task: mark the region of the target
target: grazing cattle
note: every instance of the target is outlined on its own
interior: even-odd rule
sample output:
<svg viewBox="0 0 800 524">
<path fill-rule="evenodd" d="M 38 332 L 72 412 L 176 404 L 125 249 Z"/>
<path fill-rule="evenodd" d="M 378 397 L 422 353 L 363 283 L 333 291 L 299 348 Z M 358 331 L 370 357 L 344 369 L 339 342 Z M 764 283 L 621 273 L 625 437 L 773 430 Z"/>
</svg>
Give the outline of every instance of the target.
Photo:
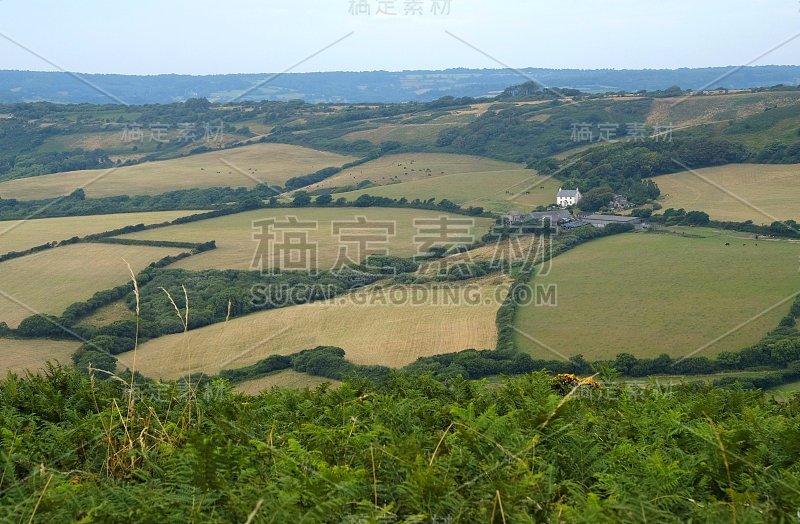
<svg viewBox="0 0 800 524">
<path fill-rule="evenodd" d="M 730 246 L 730 243 L 728 242 L 725 243 L 726 246 Z"/>
</svg>

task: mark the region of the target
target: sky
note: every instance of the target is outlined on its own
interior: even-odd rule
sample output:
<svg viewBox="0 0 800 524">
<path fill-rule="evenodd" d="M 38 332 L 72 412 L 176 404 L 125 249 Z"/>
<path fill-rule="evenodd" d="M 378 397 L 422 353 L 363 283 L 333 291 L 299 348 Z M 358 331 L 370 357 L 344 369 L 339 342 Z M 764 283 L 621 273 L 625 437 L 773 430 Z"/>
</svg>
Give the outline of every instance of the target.
<svg viewBox="0 0 800 524">
<path fill-rule="evenodd" d="M 789 0 L 257 0 L 208 1 L 204 0 L 0 0 L 0 69 L 133 74 L 201 74 L 387 70 L 522 67 L 599 69 L 635 69 L 781 64 L 800 64 L 800 0 Z"/>
</svg>

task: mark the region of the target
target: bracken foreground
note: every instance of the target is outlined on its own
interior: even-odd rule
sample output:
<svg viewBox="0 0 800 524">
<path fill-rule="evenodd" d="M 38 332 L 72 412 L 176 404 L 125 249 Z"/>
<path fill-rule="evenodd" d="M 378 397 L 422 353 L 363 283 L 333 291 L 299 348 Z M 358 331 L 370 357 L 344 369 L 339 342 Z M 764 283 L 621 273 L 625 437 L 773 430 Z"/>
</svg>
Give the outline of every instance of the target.
<svg viewBox="0 0 800 524">
<path fill-rule="evenodd" d="M 450 522 L 789 521 L 800 506 L 800 397 L 778 403 L 763 392 L 685 386 L 668 390 L 653 385 L 642 388 L 619 384 L 607 377 L 597 381 L 536 373 L 493 384 L 457 379 L 447 384 L 423 375 L 394 374 L 385 386 L 348 381 L 336 389 L 323 385 L 314 390 L 274 389 L 252 398 L 233 392 L 225 381 L 196 384 L 136 383 L 133 395 L 123 379 L 98 381 L 72 370 L 52 368 L 43 376 L 7 377 L 0 385 L 0 453 L 2 461 L 0 520 L 64 522 Z"/>
</svg>

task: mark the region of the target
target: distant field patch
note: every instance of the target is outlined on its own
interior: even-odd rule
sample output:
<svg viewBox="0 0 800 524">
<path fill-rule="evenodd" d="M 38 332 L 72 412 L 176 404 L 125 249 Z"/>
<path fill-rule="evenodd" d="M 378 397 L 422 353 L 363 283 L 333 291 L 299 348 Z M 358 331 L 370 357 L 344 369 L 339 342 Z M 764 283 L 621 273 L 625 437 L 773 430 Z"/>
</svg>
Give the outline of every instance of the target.
<svg viewBox="0 0 800 524">
<path fill-rule="evenodd" d="M 756 342 L 777 324 L 789 309 L 789 302 L 744 325 L 748 321 L 800 290 L 799 262 L 800 244 L 783 241 L 759 241 L 712 237 L 692 238 L 669 234 L 638 233 L 616 236 L 584 244 L 554 259 L 549 275 L 534 277 L 534 284 L 557 285 L 557 306 L 524 306 L 518 313 L 515 326 L 522 332 L 515 337 L 519 347 L 539 357 L 558 358 L 558 353 L 568 356 L 580 354 L 590 360 L 610 358 L 624 351 L 642 357 L 653 357 L 663 353 L 678 357 L 687 355 L 742 325 L 739 329 L 707 347 L 700 355 L 711 356 L 722 351 L 736 351 Z"/>
<path fill-rule="evenodd" d="M 135 313 L 129 309 L 124 301 L 121 300 L 102 307 L 80 321 L 81 324 L 98 327 L 107 325 L 117 321 L 126 320 L 135 320 Z"/>
<path fill-rule="evenodd" d="M 121 228 L 128 225 L 143 224 L 147 225 L 170 221 L 183 216 L 199 213 L 201 211 L 166 211 L 162 212 L 131 213 L 34 219 L 14 221 L 0 221 L 0 255 L 12 251 L 20 251 L 50 242 L 65 240 L 75 236 L 81 237 L 88 235 Z"/>
<path fill-rule="evenodd" d="M 190 331 L 187 336 L 180 334 L 157 338 L 142 345 L 136 355 L 136 368 L 147 376 L 168 379 L 181 377 L 190 371 L 216 374 L 222 369 L 232 369 L 250 365 L 272 354 L 288 354 L 322 345 L 333 345 L 344 349 L 348 360 L 361 364 L 379 364 L 399 368 L 421 357 L 472 348 L 494 348 L 496 343 L 495 317 L 500 302 L 505 295 L 502 276 L 469 288 L 475 303 L 445 304 L 445 290 L 426 288 L 421 292 L 425 300 L 416 305 L 390 301 L 386 304 L 374 303 L 388 292 L 362 290 L 359 299 L 348 300 L 344 297 L 329 301 L 282 308 L 249 315 L 232 320 L 226 324 L 218 324 Z M 122 354 L 121 361 L 127 364 L 133 354 Z"/>
<path fill-rule="evenodd" d="M 464 207 L 468 206 L 481 207 L 493 211 L 508 211 L 512 210 L 529 211 L 538 206 L 555 203 L 559 181 L 539 175 L 536 171 L 525 169 L 514 170 L 460 173 L 420 179 L 334 195 L 352 200 L 363 194 L 398 199 L 404 197 L 409 200 L 434 198 L 438 201 L 445 198 Z"/>
<path fill-rule="evenodd" d="M 647 118 L 648 126 L 663 125 L 671 125 L 679 127 L 703 124 L 728 120 L 745 118 L 763 112 L 768 108 L 788 106 L 795 104 L 800 100 L 800 94 L 789 91 L 780 91 L 771 93 L 736 93 L 713 95 L 702 95 L 654 99 L 652 103 L 651 111 Z"/>
<path fill-rule="evenodd" d="M 360 215 L 371 221 L 396 222 L 395 236 L 388 239 L 389 254 L 406 257 L 416 255 L 419 244 L 414 241 L 416 230 L 413 225 L 415 219 L 431 219 L 443 216 L 472 220 L 471 218 L 434 211 L 407 209 L 367 208 L 289 208 L 285 209 L 263 209 L 196 222 L 126 235 L 122 238 L 200 242 L 216 240 L 217 249 L 181 261 L 174 266 L 191 270 L 210 269 L 230 269 L 251 270 L 254 255 L 260 243 L 253 240 L 253 220 L 272 218 L 286 223 L 292 215 L 300 222 L 311 224 L 308 234 L 308 241 L 317 245 L 310 250 L 317 253 L 319 267 L 324 268 L 332 267 L 340 251 L 341 245 L 332 233 L 332 221 L 355 221 Z M 475 241 L 486 233 L 491 223 L 491 219 L 475 218 L 473 233 Z M 279 249 L 272 260 L 276 265 L 280 253 L 289 251 Z M 357 248 L 351 244 L 351 252 Z"/>
<path fill-rule="evenodd" d="M 268 390 L 275 387 L 296 389 L 315 388 L 320 385 L 327 383 L 334 387 L 340 384 L 339 381 L 297 372 L 293 370 L 287 369 L 257 379 L 246 381 L 238 384 L 233 388 L 237 391 L 249 395 L 256 395 L 263 391 Z"/>
<path fill-rule="evenodd" d="M 136 273 L 151 263 L 171 254 L 177 254 L 183 250 L 177 249 L 101 244 L 78 244 L 53 249 L 0 263 L 0 320 L 15 328 L 21 320 L 37 312 L 59 315 L 68 306 L 76 301 L 88 299 L 96 292 L 125 283 L 131 277 L 123 258 L 128 261 Z"/>
<path fill-rule="evenodd" d="M 0 184 L 0 197 L 26 200 L 57 197 L 84 186 L 87 196 L 93 198 L 117 195 L 152 195 L 180 189 L 215 187 L 254 187 L 259 181 L 271 184 L 282 185 L 290 178 L 311 173 L 326 167 L 342 165 L 356 158 L 285 144 L 256 144 L 237 148 L 216 151 L 169 160 L 146 163 L 109 170 L 85 170 L 13 180 Z"/>
<path fill-rule="evenodd" d="M 501 171 L 520 169 L 525 166 L 518 164 L 490 159 L 476 156 L 440 153 L 409 153 L 405 154 L 388 155 L 355 167 L 345 170 L 338 174 L 319 183 L 308 187 L 307 189 L 314 189 L 340 187 L 354 185 L 367 180 L 377 185 L 382 185 L 431 178 L 450 174 L 478 172 Z"/>
<path fill-rule="evenodd" d="M 424 144 L 431 145 L 435 144 L 439 135 L 442 130 L 453 126 L 453 123 L 443 122 L 428 122 L 430 123 L 410 124 L 383 124 L 376 128 L 352 132 L 342 136 L 342 139 L 350 141 L 363 140 L 367 140 L 376 144 L 387 141 L 395 141 L 405 144 Z"/>
<path fill-rule="evenodd" d="M 732 164 L 696 170 L 699 175 L 687 171 L 653 178 L 658 185 L 663 196 L 662 207 L 704 211 L 713 219 L 737 221 L 751 220 L 756 223 L 768 224 L 774 221 L 772 217 L 782 220 L 792 219 L 800 221 L 800 165 Z"/>
<path fill-rule="evenodd" d="M 115 129 L 103 131 L 58 135 L 47 138 L 43 144 L 39 149 L 45 151 L 53 151 L 79 149 L 83 149 L 89 151 L 100 149 L 107 151 L 118 151 L 124 149 L 130 150 L 135 145 L 139 145 L 130 142 L 126 142 L 123 134 L 124 128 L 120 125 Z M 152 140 L 153 150 L 158 143 Z"/>
<path fill-rule="evenodd" d="M 23 340 L 0 338 L 0 376 L 4 376 L 10 371 L 21 375 L 27 371 L 35 372 L 43 369 L 48 361 L 53 363 L 57 362 L 67 366 L 72 364 L 71 356 L 80 345 L 80 342 L 74 342 L 43 340 Z"/>
</svg>

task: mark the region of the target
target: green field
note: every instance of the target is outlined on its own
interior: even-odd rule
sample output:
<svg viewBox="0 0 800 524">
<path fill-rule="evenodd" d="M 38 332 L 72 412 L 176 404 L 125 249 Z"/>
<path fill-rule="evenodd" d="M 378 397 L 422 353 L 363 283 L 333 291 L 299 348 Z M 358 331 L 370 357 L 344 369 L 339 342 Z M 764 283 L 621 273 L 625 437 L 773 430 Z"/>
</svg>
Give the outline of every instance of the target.
<svg viewBox="0 0 800 524">
<path fill-rule="evenodd" d="M 554 259 L 550 274 L 534 278 L 534 284 L 557 285 L 557 307 L 527 305 L 519 310 L 515 323 L 520 332 L 514 337 L 519 347 L 539 357 L 548 358 L 581 354 L 589 360 L 611 358 L 624 351 L 644 358 L 666 353 L 676 358 L 687 355 L 708 344 L 698 355 L 711 356 L 722 351 L 736 351 L 756 342 L 777 324 L 789 309 L 789 302 L 763 313 L 800 290 L 800 244 L 783 241 L 759 241 L 712 237 L 692 238 L 677 235 L 637 233 L 611 237 L 584 244 Z M 731 334 L 711 344 L 718 338 L 733 330 Z"/>
<path fill-rule="evenodd" d="M 0 255 L 12 251 L 20 251 L 50 242 L 66 240 L 75 236 L 83 236 L 121 228 L 128 225 L 143 224 L 147 225 L 171 221 L 177 218 L 202 212 L 200 211 L 164 211 L 160 212 L 131 213 L 85 216 L 34 219 L 13 221 L 0 221 Z"/>
<path fill-rule="evenodd" d="M 404 197 L 409 200 L 434 198 L 438 201 L 445 198 L 464 207 L 470 206 L 483 207 L 488 210 L 499 212 L 514 210 L 529 211 L 538 206 L 554 203 L 559 186 L 559 181 L 552 178 L 546 178 L 531 170 L 523 169 L 466 173 L 460 173 L 391 184 L 375 188 L 370 188 L 335 195 L 353 200 L 364 194 L 398 199 Z"/>
<path fill-rule="evenodd" d="M 230 269 L 251 270 L 254 255 L 260 242 L 253 240 L 253 221 L 273 217 L 282 222 L 286 222 L 290 216 L 296 216 L 298 221 L 310 223 L 312 228 L 308 232 L 308 241 L 317 243 L 317 249 L 310 248 L 318 254 L 319 267 L 330 268 L 337 259 L 340 245 L 332 233 L 331 221 L 355 221 L 359 215 L 373 221 L 396 222 L 396 236 L 389 239 L 389 253 L 398 256 L 414 256 L 417 252 L 417 245 L 414 241 L 415 229 L 413 225 L 414 219 L 431 219 L 446 215 L 455 218 L 472 220 L 472 218 L 425 210 L 376 208 L 289 208 L 284 209 L 264 209 L 127 235 L 123 238 L 199 242 L 216 240 L 217 249 L 181 261 L 174 266 L 192 270 L 207 269 Z M 488 230 L 492 219 L 476 218 L 473 234 L 476 241 Z M 277 260 L 280 253 L 279 249 L 272 260 Z"/>
<path fill-rule="evenodd" d="M 515 170 L 524 167 L 518 164 L 494 160 L 477 156 L 441 153 L 406 153 L 385 156 L 358 166 L 345 170 L 338 174 L 306 188 L 308 190 L 350 186 L 366 181 L 376 185 L 382 185 L 426 179 L 450 174 Z"/>
<path fill-rule="evenodd" d="M 0 376 L 4 377 L 10 371 L 21 375 L 27 371 L 36 372 L 45 368 L 47 362 L 58 363 L 65 365 L 71 365 L 71 355 L 79 346 L 80 342 L 44 340 L 35 339 L 27 340 L 0 338 Z"/>
<path fill-rule="evenodd" d="M 621 378 L 625 383 L 638 386 L 657 385 L 660 387 L 669 387 L 686 384 L 693 382 L 699 382 L 712 383 L 717 380 L 725 378 L 732 378 L 745 379 L 762 377 L 767 373 L 763 371 L 733 371 L 719 373 L 684 375 L 652 375 L 645 377 L 627 377 Z"/>
<path fill-rule="evenodd" d="M 101 244 L 77 244 L 48 250 L 0 263 L 0 322 L 5 322 L 15 328 L 21 320 L 37 312 L 59 315 L 68 306 L 76 301 L 88 299 L 96 292 L 122 284 L 131 278 L 123 257 L 137 273 L 150 263 L 169 255 L 180 253 L 181 249 Z"/>
<path fill-rule="evenodd" d="M 131 311 L 124 301 L 117 301 L 105 306 L 103 306 L 81 320 L 81 324 L 90 326 L 99 327 L 107 325 L 120 320 L 135 320 L 135 312 Z"/>
<path fill-rule="evenodd" d="M 724 166 L 700 169 L 694 173 L 687 171 L 653 178 L 662 192 L 661 205 L 665 208 L 680 208 L 703 211 L 709 214 L 712 219 L 736 221 L 751 220 L 756 223 L 770 224 L 775 220 L 800 219 L 800 165 L 731 164 Z"/>
<path fill-rule="evenodd" d="M 770 390 L 782 396 L 790 396 L 795 394 L 800 393 L 800 381 L 796 381 L 779 386 Z"/>
<path fill-rule="evenodd" d="M 61 196 L 83 187 L 88 197 L 93 198 L 118 195 L 153 195 L 180 189 L 216 187 L 254 187 L 259 181 L 270 184 L 282 185 L 290 178 L 311 173 L 330 166 L 340 166 L 356 158 L 285 144 L 255 144 L 232 149 L 216 151 L 169 160 L 145 163 L 109 170 L 74 171 L 14 180 L 0 184 L 0 198 L 16 198 L 22 200 L 49 198 Z"/>
</svg>

